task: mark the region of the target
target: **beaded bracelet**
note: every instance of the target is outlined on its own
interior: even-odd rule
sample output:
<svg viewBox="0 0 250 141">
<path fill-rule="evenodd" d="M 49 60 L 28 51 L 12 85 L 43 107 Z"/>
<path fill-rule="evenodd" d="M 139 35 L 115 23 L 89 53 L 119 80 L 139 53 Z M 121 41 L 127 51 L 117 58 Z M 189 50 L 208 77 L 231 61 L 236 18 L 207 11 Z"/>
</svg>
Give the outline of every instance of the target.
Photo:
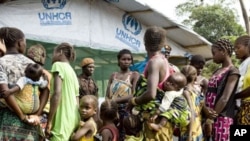
<svg viewBox="0 0 250 141">
<path fill-rule="evenodd" d="M 136 97 L 133 97 L 131 100 L 132 105 L 136 106 L 137 104 L 135 101 Z"/>
</svg>

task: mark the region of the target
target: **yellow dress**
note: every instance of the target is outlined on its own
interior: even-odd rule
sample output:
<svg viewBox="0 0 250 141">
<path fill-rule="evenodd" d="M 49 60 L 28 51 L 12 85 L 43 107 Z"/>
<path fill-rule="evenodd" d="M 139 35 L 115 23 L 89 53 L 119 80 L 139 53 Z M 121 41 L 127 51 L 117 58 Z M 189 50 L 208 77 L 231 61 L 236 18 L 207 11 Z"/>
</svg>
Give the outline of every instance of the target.
<svg viewBox="0 0 250 141">
<path fill-rule="evenodd" d="M 129 135 L 125 135 L 125 137 L 124 141 L 143 141 L 143 136 L 142 132 L 140 132 L 138 137 L 136 136 Z"/>
<path fill-rule="evenodd" d="M 160 129 L 160 131 L 156 132 L 149 128 L 146 122 L 142 123 L 144 124 L 143 130 L 144 136 L 144 140 L 147 141 L 173 141 L 173 125 L 169 122 L 167 122 L 165 126 Z"/>
<path fill-rule="evenodd" d="M 242 125 L 250 125 L 250 121 L 248 117 L 250 116 L 250 97 L 247 97 L 241 100 L 241 102 L 240 109 L 237 114 L 237 124 Z M 248 63 L 247 66 L 244 67 L 247 67 L 245 74 L 240 74 L 242 75 L 240 81 L 243 81 L 238 83 L 242 83 L 241 88 L 241 90 L 244 90 L 248 88 L 249 86 L 250 88 L 250 66 Z"/>
<path fill-rule="evenodd" d="M 193 140 L 198 141 L 202 141 L 203 136 L 202 129 L 201 120 L 202 122 L 201 111 L 204 104 L 204 98 L 203 96 L 192 91 L 189 91 L 191 95 L 190 96 L 194 109 L 195 112 L 195 116 L 192 128 L 191 131 L 192 129 L 192 136 Z M 181 137 L 179 138 L 185 139 L 187 137 L 188 131 L 188 126 L 186 126 L 181 128 Z"/>
<path fill-rule="evenodd" d="M 90 121 L 93 125 L 95 129 L 95 130 L 91 137 L 86 138 L 84 135 L 79 141 L 94 141 L 94 136 L 96 135 L 97 131 L 97 127 L 96 123 L 93 119 L 92 117 L 90 120 Z"/>
</svg>

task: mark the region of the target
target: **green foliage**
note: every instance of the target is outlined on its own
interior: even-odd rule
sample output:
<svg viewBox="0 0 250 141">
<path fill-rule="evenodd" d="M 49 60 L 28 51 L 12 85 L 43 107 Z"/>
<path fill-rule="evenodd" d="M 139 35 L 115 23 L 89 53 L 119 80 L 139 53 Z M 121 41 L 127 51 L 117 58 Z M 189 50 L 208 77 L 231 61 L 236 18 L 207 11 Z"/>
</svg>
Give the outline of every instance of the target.
<svg viewBox="0 0 250 141">
<path fill-rule="evenodd" d="M 220 65 L 213 62 L 213 60 L 208 60 L 210 61 L 207 61 L 206 65 L 205 65 L 203 70 L 202 75 L 207 78 L 210 78 L 215 70 L 216 70 L 220 67 L 221 67 Z M 240 63 L 239 61 L 235 56 L 234 54 L 231 58 L 232 59 L 232 63 L 237 67 L 241 64 Z"/>
<path fill-rule="evenodd" d="M 228 7 L 223 7 L 222 4 L 207 5 L 197 2 L 197 0 L 192 0 L 194 1 L 189 1 L 185 3 L 178 6 L 177 7 L 177 15 L 189 15 L 189 17 L 183 21 L 183 25 L 184 24 L 193 28 L 193 30 L 200 34 L 200 35 L 204 37 L 212 43 L 224 36 L 239 36 L 245 33 L 244 29 L 241 25 L 237 23 L 237 15 L 236 15 L 234 10 Z"/>
<path fill-rule="evenodd" d="M 179 16 L 189 17 L 185 19 L 184 18 L 183 24 L 192 28 L 192 29 L 212 43 L 221 38 L 225 38 L 229 39 L 233 44 L 237 37 L 242 35 L 246 33 L 241 25 L 237 23 L 237 12 L 229 6 L 234 3 L 233 0 L 218 0 L 211 5 L 205 4 L 204 5 L 204 0 L 188 0 L 188 1 L 182 4 L 178 5 L 176 9 L 178 17 Z M 213 60 L 209 60 L 206 64 L 203 71 L 203 75 L 208 78 L 212 76 L 213 72 L 221 66 L 219 65 L 214 63 Z M 236 59 L 234 55 L 231 57 L 234 65 L 238 67 L 239 63 L 238 59 Z"/>
<path fill-rule="evenodd" d="M 219 68 L 221 66 L 213 62 L 213 60 L 209 60 L 204 67 L 202 74 L 204 77 L 209 78 L 212 76 L 213 72 Z"/>
</svg>

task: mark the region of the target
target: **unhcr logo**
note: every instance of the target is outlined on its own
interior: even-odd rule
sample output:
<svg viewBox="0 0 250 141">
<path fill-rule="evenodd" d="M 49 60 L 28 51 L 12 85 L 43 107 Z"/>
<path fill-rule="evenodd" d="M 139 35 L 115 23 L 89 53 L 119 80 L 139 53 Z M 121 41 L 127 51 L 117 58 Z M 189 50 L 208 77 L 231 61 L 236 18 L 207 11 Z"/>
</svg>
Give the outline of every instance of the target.
<svg viewBox="0 0 250 141">
<path fill-rule="evenodd" d="M 133 17 L 132 16 L 125 13 L 123 16 L 123 20 L 122 21 L 125 29 L 135 35 L 137 35 L 141 32 L 142 28 L 142 27 L 139 21 L 138 21 Z"/>
<path fill-rule="evenodd" d="M 47 9 L 63 9 L 66 4 L 66 0 L 42 0 L 43 6 Z"/>
<path fill-rule="evenodd" d="M 66 4 L 66 0 L 42 0 L 42 3 L 45 8 L 49 10 L 47 11 L 38 13 L 38 17 L 40 21 L 40 25 L 44 26 L 59 25 L 71 25 L 72 23 L 72 17 L 71 12 L 65 12 L 61 10 L 58 12 L 59 11 L 55 9 L 63 9 Z"/>
<path fill-rule="evenodd" d="M 140 41 L 137 36 L 138 35 L 141 33 L 142 28 L 140 23 L 133 17 L 125 13 L 122 18 L 122 22 L 124 26 L 124 29 L 116 28 L 116 38 L 120 40 L 120 41 L 133 48 L 134 50 L 139 51 L 140 45 L 141 45 Z"/>
</svg>

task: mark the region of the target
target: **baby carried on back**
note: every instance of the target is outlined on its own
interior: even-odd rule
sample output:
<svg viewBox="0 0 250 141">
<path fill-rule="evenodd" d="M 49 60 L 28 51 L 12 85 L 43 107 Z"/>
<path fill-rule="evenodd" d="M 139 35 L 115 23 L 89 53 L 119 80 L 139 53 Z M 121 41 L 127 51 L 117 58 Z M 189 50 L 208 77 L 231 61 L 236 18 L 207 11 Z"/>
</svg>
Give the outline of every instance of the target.
<svg viewBox="0 0 250 141">
<path fill-rule="evenodd" d="M 8 89 L 5 93 L 6 96 L 9 96 L 13 94 L 18 105 L 24 114 L 32 114 L 36 112 L 39 108 L 40 104 L 39 101 L 39 94 L 40 96 L 39 88 L 43 88 L 47 87 L 48 83 L 48 81 L 43 79 L 43 67 L 38 64 L 28 64 L 25 70 L 25 76 L 18 79 L 17 83 L 14 85 L 9 85 L 9 91 Z M 9 107 L 4 99 L 5 98 L 0 98 L 0 108 L 4 108 Z"/>
</svg>

